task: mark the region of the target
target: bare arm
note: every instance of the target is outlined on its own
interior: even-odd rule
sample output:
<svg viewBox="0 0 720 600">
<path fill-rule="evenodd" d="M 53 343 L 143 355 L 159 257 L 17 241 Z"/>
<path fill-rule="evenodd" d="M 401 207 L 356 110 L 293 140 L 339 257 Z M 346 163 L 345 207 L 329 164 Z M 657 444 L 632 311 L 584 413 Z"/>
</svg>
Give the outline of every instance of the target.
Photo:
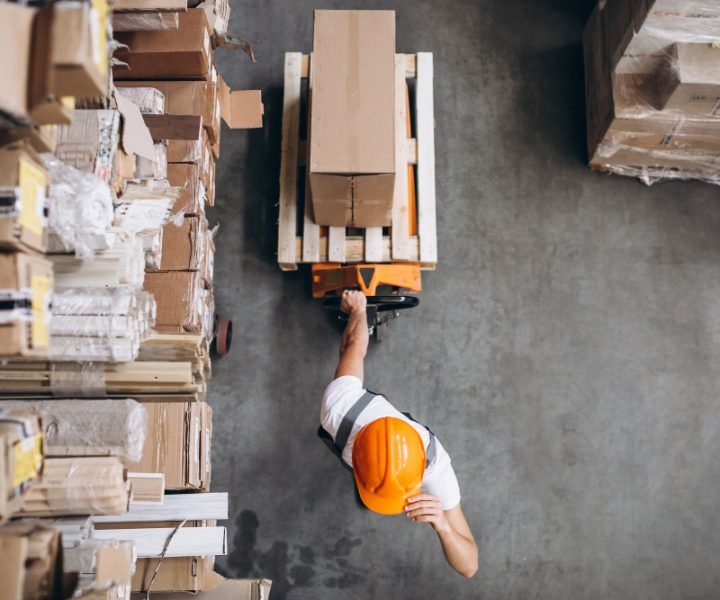
<svg viewBox="0 0 720 600">
<path fill-rule="evenodd" d="M 345 290 L 342 297 L 341 310 L 349 314 L 349 319 L 341 340 L 340 349 L 340 359 L 335 374 L 335 379 L 344 375 L 353 375 L 362 381 L 364 377 L 364 359 L 368 350 L 369 337 L 366 310 L 366 296 L 361 292 Z"/>
<path fill-rule="evenodd" d="M 465 577 L 471 577 L 478 571 L 478 549 L 471 531 L 459 504 L 451 509 L 443 511 L 439 500 L 428 494 L 421 494 L 407 500 L 409 504 L 405 507 L 406 515 L 415 522 L 423 522 L 430 523 L 440 540 L 446 560 L 454 570 Z"/>
</svg>

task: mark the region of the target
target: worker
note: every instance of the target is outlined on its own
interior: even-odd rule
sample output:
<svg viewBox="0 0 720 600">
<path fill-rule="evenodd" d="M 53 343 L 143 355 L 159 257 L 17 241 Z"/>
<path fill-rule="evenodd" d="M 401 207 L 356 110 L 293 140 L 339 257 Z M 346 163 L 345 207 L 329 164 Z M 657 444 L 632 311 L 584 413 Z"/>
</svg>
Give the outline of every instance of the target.
<svg viewBox="0 0 720 600">
<path fill-rule="evenodd" d="M 365 507 L 380 514 L 403 514 L 414 523 L 428 523 L 437 534 L 447 561 L 454 570 L 466 577 L 472 577 L 478 569 L 478 549 L 460 505 L 460 490 L 449 456 L 432 432 L 426 427 L 413 420 L 409 414 L 398 412 L 385 397 L 363 389 L 364 363 L 369 341 L 365 294 L 355 291 L 344 291 L 341 300 L 341 310 L 349 316 L 340 347 L 340 357 L 334 379 L 325 391 L 321 411 L 321 426 L 317 433 L 344 465 L 352 470 L 356 485 L 356 491 Z"/>
</svg>

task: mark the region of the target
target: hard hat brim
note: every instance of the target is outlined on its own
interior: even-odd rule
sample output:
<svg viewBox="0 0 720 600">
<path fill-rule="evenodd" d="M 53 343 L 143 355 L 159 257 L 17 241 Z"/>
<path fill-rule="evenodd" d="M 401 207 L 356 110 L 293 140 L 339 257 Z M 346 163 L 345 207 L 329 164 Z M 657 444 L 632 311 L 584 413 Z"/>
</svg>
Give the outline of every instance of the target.
<svg viewBox="0 0 720 600">
<path fill-rule="evenodd" d="M 417 489 L 403 496 L 393 498 L 389 498 L 377 495 L 365 489 L 357 477 L 355 477 L 356 485 L 361 499 L 364 505 L 370 510 L 380 514 L 389 515 L 400 514 L 404 512 L 404 508 L 407 503 L 408 498 L 412 497 L 420 493 L 421 489 L 421 485 L 417 485 Z"/>
</svg>

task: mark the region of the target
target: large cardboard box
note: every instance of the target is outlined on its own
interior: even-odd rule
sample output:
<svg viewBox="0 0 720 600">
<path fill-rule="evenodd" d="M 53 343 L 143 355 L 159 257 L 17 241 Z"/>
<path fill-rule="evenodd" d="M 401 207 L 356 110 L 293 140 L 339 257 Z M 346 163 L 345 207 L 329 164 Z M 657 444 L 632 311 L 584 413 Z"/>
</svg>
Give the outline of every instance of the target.
<svg viewBox="0 0 720 600">
<path fill-rule="evenodd" d="M 664 68 L 658 75 L 658 109 L 677 112 L 690 116 L 720 116 L 720 49 L 709 44 L 693 43 L 679 43 L 673 45 L 668 51 L 667 59 L 664 64 Z"/>
<path fill-rule="evenodd" d="M 120 49 L 115 53 L 115 57 L 128 64 L 129 68 L 121 67 L 112 68 L 114 79 L 119 80 L 185 79 L 194 80 L 206 80 L 210 78 L 213 58 L 210 31 L 204 10 L 195 8 L 179 13 L 179 26 L 177 30 L 159 31 L 119 32 L 114 36 L 119 42 L 128 46 L 130 50 Z"/>
<path fill-rule="evenodd" d="M 19 409 L 0 409 L 0 523 L 6 521 L 19 507 L 18 503 L 29 485 L 40 475 L 43 463 L 43 439 L 41 422 L 38 416 L 30 411 Z"/>
<path fill-rule="evenodd" d="M 152 586 L 153 592 L 198 592 L 208 588 L 210 575 L 214 570 L 214 556 L 206 557 L 174 557 L 163 559 Z M 146 591 L 154 575 L 159 559 L 149 559 L 145 558 L 137 560 L 135 573 L 132 580 L 132 590 L 137 592 Z"/>
<path fill-rule="evenodd" d="M 0 215 L 0 248 L 9 249 L 28 249 L 44 252 L 47 244 L 47 229 L 46 206 L 48 175 L 43 163 L 28 143 L 22 141 L 0 149 L 0 204 L 2 208 Z"/>
<path fill-rule="evenodd" d="M 145 274 L 144 289 L 154 295 L 157 307 L 157 312 L 155 330 L 164 333 L 200 333 L 206 330 L 207 325 L 206 320 L 204 288 L 200 274 L 196 271 L 171 271 L 167 272 L 149 272 Z"/>
<path fill-rule="evenodd" d="M 42 257 L 19 253 L 12 254 L 0 254 L 0 278 L 3 288 L 2 292 L 3 306 L 0 312 L 0 357 L 44 357 L 47 353 L 49 338 L 50 303 L 53 286 L 53 274 L 52 263 Z"/>
<path fill-rule="evenodd" d="M 207 240 L 208 232 L 206 219 L 202 217 L 186 217 L 179 227 L 172 222 L 163 227 L 162 241 L 163 240 L 160 271 L 194 271 L 200 269 L 205 257 L 207 249 Z"/>
<path fill-rule="evenodd" d="M 26 6 L 8 2 L 0 2 L 0 9 L 0 75 L 0 81 L 4 82 L 0 89 L 0 123 L 7 118 L 11 121 L 28 121 L 28 89 L 31 71 L 31 57 L 33 21 L 36 11 Z"/>
<path fill-rule="evenodd" d="M 2 585 L 0 596 L 4 600 L 63 600 L 66 596 L 63 588 L 62 547 L 60 531 L 36 520 L 16 522 L 0 529 L 0 581 Z"/>
<path fill-rule="evenodd" d="M 390 225 L 395 175 L 395 11 L 349 11 L 317 10 L 315 14 L 311 85 L 309 172 L 315 221 L 320 225 L 370 227 Z"/>
<path fill-rule="evenodd" d="M 174 401 L 142 402 L 148 412 L 148 432 L 141 461 L 129 467 L 132 472 L 147 473 L 164 473 L 166 490 L 192 489 L 206 491 L 210 489 L 211 467 L 212 409 L 206 402 L 188 401 L 183 397 L 178 397 Z"/>
<path fill-rule="evenodd" d="M 169 163 L 167 169 L 167 178 L 171 186 L 177 187 L 181 188 L 181 194 L 171 209 L 174 214 L 181 211 L 186 215 L 198 215 L 203 213 L 206 199 L 206 190 L 201 173 L 199 164 L 188 163 Z"/>
<path fill-rule="evenodd" d="M 53 4 L 53 19 L 51 33 L 53 80 L 53 89 L 58 96 L 97 97 L 106 97 L 108 90 L 109 56 L 107 47 L 108 7 L 106 0 L 92 0 L 88 2 L 59 1 Z"/>
<path fill-rule="evenodd" d="M 208 582 L 206 588 L 193 596 L 197 600 L 270 600 L 272 581 L 265 579 L 227 579 L 214 572 L 209 574 L 207 578 Z M 183 600 L 188 597 L 186 593 L 177 591 L 178 592 L 159 593 L 152 596 L 160 600 Z"/>
</svg>

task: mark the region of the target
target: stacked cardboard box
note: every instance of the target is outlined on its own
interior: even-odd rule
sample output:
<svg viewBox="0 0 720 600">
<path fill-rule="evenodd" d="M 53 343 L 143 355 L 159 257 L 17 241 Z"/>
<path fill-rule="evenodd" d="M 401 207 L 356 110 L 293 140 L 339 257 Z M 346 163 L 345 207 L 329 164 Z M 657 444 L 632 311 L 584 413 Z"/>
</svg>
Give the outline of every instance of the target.
<svg viewBox="0 0 720 600">
<path fill-rule="evenodd" d="M 717 142 L 717 133 L 720 128 L 720 52 L 717 48 L 720 38 L 720 5 L 706 0 L 602 0 L 596 7 L 587 25 L 584 36 L 586 80 L 588 147 L 591 168 L 638 177 L 648 184 L 661 179 L 697 179 L 720 184 L 720 146 Z"/>
<path fill-rule="evenodd" d="M 207 0 L 192 9 L 182 0 L 115 0 L 115 19 L 104 0 L 55 2 L 38 9 L 0 2 L 0 53 L 18 58 L 0 64 L 0 79 L 17 83 L 0 89 L 0 239 L 0 287 L 5 295 L 0 307 L 0 350 L 7 359 L 0 367 L 0 522 L 15 519 L 0 531 L 0 580 L 11 583 L 9 598 L 63 598 L 71 595 L 109 600 L 129 597 L 131 589 L 146 590 L 157 570 L 153 592 L 229 590 L 237 597 L 266 594 L 270 584 L 222 581 L 213 573 L 214 555 L 226 553 L 226 532 L 215 521 L 227 518 L 227 494 L 223 514 L 212 513 L 211 474 L 212 409 L 203 399 L 210 370 L 209 348 L 213 325 L 213 236 L 205 210 L 215 202 L 215 164 L 220 152 L 221 118 L 233 129 L 262 126 L 262 105 L 258 91 L 232 91 L 215 71 L 214 46 L 235 45 L 251 52 L 243 39 L 224 34 L 230 9 L 226 0 Z M 136 507 L 171 507 L 178 501 L 194 508 L 189 512 L 137 523 Z M 109 18 L 118 25 L 118 40 L 129 45 L 115 55 L 129 67 L 110 70 Z M 120 520 L 94 528 L 90 515 Z M 63 552 L 66 590 L 54 585 L 63 578 Z"/>
</svg>

